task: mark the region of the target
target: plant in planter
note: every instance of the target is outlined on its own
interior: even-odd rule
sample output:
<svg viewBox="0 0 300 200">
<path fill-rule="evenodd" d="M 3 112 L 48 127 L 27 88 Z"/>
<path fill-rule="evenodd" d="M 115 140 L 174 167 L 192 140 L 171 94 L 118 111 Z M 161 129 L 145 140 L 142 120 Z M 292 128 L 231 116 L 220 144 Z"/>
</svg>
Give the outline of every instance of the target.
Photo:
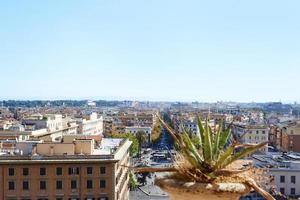
<svg viewBox="0 0 300 200">
<path fill-rule="evenodd" d="M 173 167 L 163 168 L 153 168 L 149 167 L 135 168 L 135 172 L 171 172 L 168 176 L 156 180 L 156 184 L 164 190 L 169 193 L 171 199 L 181 200 L 194 198 L 194 200 L 207 198 L 214 199 L 237 199 L 241 196 L 248 193 L 252 189 L 268 200 L 274 199 L 272 196 L 261 188 L 259 186 L 253 178 L 255 174 L 254 168 L 241 168 L 242 164 L 238 163 L 241 158 L 254 152 L 265 146 L 267 142 L 256 144 L 240 144 L 235 141 L 229 144 L 230 132 L 230 126 L 223 132 L 220 124 L 218 130 L 213 131 L 206 120 L 204 127 L 201 120 L 198 116 L 198 126 L 200 133 L 197 137 L 197 146 L 200 148 L 196 148 L 187 131 L 183 129 L 183 133 L 177 133 L 169 126 L 165 122 L 159 118 L 162 124 L 173 138 L 178 147 L 178 153 L 175 159 Z M 239 167 L 234 167 L 235 164 Z"/>
</svg>

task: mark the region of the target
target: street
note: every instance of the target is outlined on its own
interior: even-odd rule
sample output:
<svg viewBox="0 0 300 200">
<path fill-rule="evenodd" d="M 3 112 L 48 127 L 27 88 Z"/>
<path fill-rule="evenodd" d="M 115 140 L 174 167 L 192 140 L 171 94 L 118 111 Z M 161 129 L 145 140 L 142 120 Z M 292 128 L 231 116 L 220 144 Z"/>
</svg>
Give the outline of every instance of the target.
<svg viewBox="0 0 300 200">
<path fill-rule="evenodd" d="M 172 159 L 173 147 L 172 143 L 168 134 L 164 128 L 162 128 L 161 135 L 159 139 L 156 143 L 152 144 L 152 148 L 142 149 L 141 159 L 135 159 L 133 164 L 136 166 L 144 166 L 167 167 L 172 165 Z M 130 200 L 152 199 L 159 200 L 169 200 L 168 195 L 158 187 L 154 185 L 155 178 L 164 176 L 168 173 L 151 173 L 145 178 L 145 182 L 139 183 L 139 187 L 134 191 L 130 191 Z M 137 175 L 138 178 L 142 175 Z"/>
</svg>

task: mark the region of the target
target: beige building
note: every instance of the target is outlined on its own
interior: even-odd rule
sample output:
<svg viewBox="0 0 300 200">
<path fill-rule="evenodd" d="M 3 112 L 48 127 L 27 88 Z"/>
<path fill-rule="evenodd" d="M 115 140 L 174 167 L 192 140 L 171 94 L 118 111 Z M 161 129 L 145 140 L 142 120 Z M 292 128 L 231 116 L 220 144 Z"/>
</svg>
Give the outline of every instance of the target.
<svg viewBox="0 0 300 200">
<path fill-rule="evenodd" d="M 236 122 L 234 124 L 233 122 L 232 133 L 235 138 L 236 139 L 242 143 L 247 144 L 256 144 L 264 142 L 267 142 L 269 138 L 268 136 L 269 134 L 269 127 L 263 124 L 257 124 L 251 125 L 246 123 Z M 262 153 L 267 153 L 268 151 L 268 146 L 265 147 L 259 150 Z"/>
<path fill-rule="evenodd" d="M 124 167 L 128 165 L 129 159 L 129 149 L 131 142 L 127 140 L 117 139 L 108 139 L 104 138 L 100 142 L 93 139 L 80 139 L 69 137 L 64 139 L 62 143 L 38 143 L 34 146 L 31 154 L 25 154 L 21 155 L 16 152 L 14 155 L 2 153 L 0 155 L 0 199 L 7 200 L 27 199 L 34 200 L 84 200 L 128 200 L 129 196 L 128 181 L 129 183 L 128 168 Z"/>
</svg>

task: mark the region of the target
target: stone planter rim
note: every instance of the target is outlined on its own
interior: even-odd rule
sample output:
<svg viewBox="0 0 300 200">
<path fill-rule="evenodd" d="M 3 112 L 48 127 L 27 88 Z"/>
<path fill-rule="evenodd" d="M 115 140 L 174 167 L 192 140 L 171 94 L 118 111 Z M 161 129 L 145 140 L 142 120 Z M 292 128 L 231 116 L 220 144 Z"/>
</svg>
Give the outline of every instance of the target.
<svg viewBox="0 0 300 200">
<path fill-rule="evenodd" d="M 226 183 L 228 182 L 222 183 L 207 183 L 189 182 L 185 182 L 180 180 L 169 178 L 157 178 L 154 183 L 170 195 L 171 199 L 184 199 L 185 196 L 187 199 L 193 196 L 193 195 L 199 199 L 201 199 L 200 196 L 210 198 L 214 196 L 212 199 L 227 199 L 237 199 L 242 196 L 250 192 L 251 188 L 245 184 L 241 183 Z"/>
</svg>

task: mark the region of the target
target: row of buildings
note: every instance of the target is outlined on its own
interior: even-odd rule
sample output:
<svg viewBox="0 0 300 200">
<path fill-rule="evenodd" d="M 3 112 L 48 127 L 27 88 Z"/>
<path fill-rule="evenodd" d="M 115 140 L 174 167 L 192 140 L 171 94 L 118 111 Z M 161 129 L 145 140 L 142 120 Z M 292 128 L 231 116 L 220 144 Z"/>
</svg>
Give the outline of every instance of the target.
<svg viewBox="0 0 300 200">
<path fill-rule="evenodd" d="M 10 118 L 1 120 L 0 127 L 0 137 L 9 134 L 13 134 L 13 133 L 21 135 L 27 134 L 31 134 L 34 136 L 44 137 L 51 136 L 53 140 L 58 139 L 63 135 L 70 134 L 74 134 L 97 135 L 103 135 L 103 117 L 101 116 L 99 117 L 96 113 L 92 113 L 88 115 L 80 118 L 72 118 L 65 116 L 64 118 L 62 114 L 47 114 L 43 115 L 39 114 L 34 114 L 27 117 L 19 121 L 14 120 Z"/>
<path fill-rule="evenodd" d="M 109 136 L 112 134 L 122 134 L 126 133 L 135 134 L 140 131 L 144 132 L 147 136 L 148 140 L 148 142 L 150 142 L 150 138 L 152 131 L 154 127 L 158 122 L 158 112 L 154 111 L 128 111 L 124 112 L 104 113 L 104 134 L 105 136 Z"/>
<path fill-rule="evenodd" d="M 127 166 L 129 165 L 129 149 L 131 142 L 125 139 L 119 139 L 103 138 L 103 118 L 98 116 L 95 112 L 80 118 L 67 117 L 60 114 L 51 114 L 43 115 L 37 114 L 29 116 L 19 121 L 3 119 L 1 123 L 0 138 L 0 199 L 15 200 L 24 199 L 37 200 L 77 200 L 81 199 L 92 200 L 127 200 L 129 197 L 129 189 L 128 185 L 129 179 Z"/>
<path fill-rule="evenodd" d="M 272 145 L 278 149 L 285 152 L 300 152 L 300 121 L 298 120 L 290 120 L 288 121 L 282 122 L 270 125 L 270 138 L 269 140 L 271 145 Z"/>
<path fill-rule="evenodd" d="M 269 128 L 266 124 L 262 122 L 260 114 L 252 113 L 251 112 L 250 117 L 246 116 L 236 116 L 229 114 L 224 114 L 212 113 L 208 112 L 202 112 L 200 117 L 204 121 L 201 123 L 205 123 L 206 118 L 209 118 L 208 123 L 214 129 L 218 129 L 220 125 L 224 128 L 230 124 L 232 125 L 231 131 L 233 139 L 238 141 L 242 143 L 255 143 L 255 144 L 269 141 Z M 194 112 L 185 112 L 187 113 L 179 112 L 174 112 L 170 114 L 173 126 L 176 131 L 181 132 L 183 128 L 188 131 L 192 135 L 199 134 L 199 130 L 197 124 L 197 118 L 200 113 Z M 268 153 L 268 147 L 267 147 L 263 149 L 262 148 L 261 153 Z"/>
</svg>

